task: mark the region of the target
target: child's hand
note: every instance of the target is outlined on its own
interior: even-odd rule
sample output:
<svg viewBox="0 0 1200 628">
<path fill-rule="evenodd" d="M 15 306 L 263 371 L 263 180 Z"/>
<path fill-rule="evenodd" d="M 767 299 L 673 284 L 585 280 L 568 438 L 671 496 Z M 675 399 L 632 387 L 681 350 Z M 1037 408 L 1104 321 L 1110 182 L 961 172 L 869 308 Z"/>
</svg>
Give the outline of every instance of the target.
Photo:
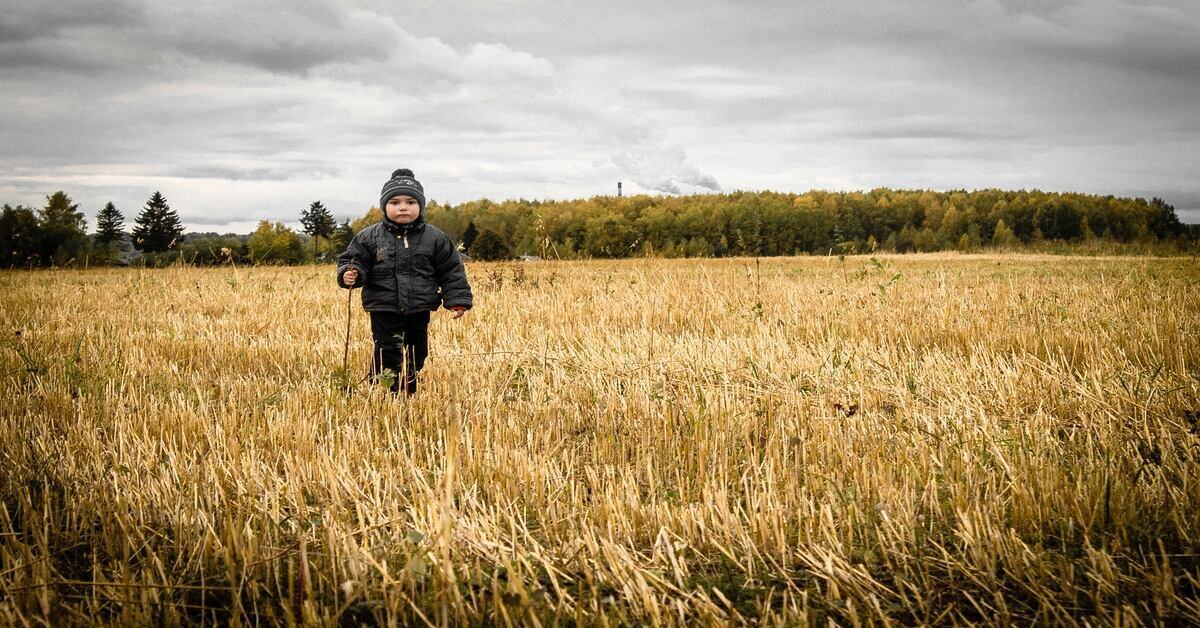
<svg viewBox="0 0 1200 628">
<path fill-rule="evenodd" d="M 357 269 L 352 268 L 343 273 L 343 281 L 346 285 L 350 286 L 354 286 L 357 280 L 358 274 Z"/>
<path fill-rule="evenodd" d="M 454 306 L 450 308 L 453 312 L 452 318 L 455 319 L 461 318 L 465 314 L 466 308 L 463 306 Z"/>
</svg>

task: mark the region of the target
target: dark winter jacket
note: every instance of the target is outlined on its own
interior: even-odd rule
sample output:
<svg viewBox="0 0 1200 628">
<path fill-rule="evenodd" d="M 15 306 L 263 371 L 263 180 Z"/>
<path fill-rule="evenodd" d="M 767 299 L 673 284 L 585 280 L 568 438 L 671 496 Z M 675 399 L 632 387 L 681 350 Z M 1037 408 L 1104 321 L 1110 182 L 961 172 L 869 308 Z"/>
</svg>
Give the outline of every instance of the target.
<svg viewBox="0 0 1200 628">
<path fill-rule="evenodd" d="M 362 299 L 364 310 L 394 312 L 405 314 L 436 309 L 443 304 L 447 309 L 457 306 L 472 308 L 472 294 L 462 261 L 451 238 L 439 229 L 425 223 L 422 216 L 405 226 L 393 222 L 385 216 L 381 222 L 368 226 L 354 236 L 346 250 L 338 257 L 337 280 L 339 287 L 350 288 L 343 280 L 343 273 L 353 267 L 359 271 L 354 287 L 363 287 Z"/>
</svg>

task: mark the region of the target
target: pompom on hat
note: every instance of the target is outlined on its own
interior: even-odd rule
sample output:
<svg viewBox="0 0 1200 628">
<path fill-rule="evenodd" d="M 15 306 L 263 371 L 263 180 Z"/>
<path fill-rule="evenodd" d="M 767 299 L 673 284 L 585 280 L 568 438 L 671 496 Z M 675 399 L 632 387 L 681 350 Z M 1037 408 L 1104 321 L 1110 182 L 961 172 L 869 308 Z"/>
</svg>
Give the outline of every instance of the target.
<svg viewBox="0 0 1200 628">
<path fill-rule="evenodd" d="M 415 177 L 411 169 L 404 168 L 393 171 L 391 178 L 382 186 L 379 207 L 386 214 L 386 205 L 391 198 L 401 195 L 407 195 L 415 198 L 418 202 L 421 214 L 423 214 L 426 202 L 422 184 Z"/>
</svg>

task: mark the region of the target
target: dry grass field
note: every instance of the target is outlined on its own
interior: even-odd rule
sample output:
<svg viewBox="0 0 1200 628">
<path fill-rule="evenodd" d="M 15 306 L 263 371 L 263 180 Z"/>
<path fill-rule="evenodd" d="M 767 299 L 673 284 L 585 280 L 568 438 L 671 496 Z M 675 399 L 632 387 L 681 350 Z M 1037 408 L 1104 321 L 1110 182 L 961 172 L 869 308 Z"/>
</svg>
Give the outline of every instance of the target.
<svg viewBox="0 0 1200 628">
<path fill-rule="evenodd" d="M 0 623 L 13 625 L 218 623 L 588 625 L 956 623 L 1169 624 L 1200 623 L 1200 263 L 1193 259 L 940 255 L 471 264 L 477 307 L 460 321 L 435 313 L 422 389 L 410 402 L 363 384 L 370 351 L 368 321 L 354 296 L 350 353 L 352 394 L 340 388 L 348 295 L 333 284 L 333 267 L 0 272 Z"/>
</svg>

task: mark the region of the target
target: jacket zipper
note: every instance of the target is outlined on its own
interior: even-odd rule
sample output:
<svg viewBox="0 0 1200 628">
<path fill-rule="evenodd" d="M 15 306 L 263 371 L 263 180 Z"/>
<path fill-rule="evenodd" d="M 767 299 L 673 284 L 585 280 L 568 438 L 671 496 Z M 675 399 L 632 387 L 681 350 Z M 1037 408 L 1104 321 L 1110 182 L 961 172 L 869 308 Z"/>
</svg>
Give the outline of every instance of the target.
<svg viewBox="0 0 1200 628">
<path fill-rule="evenodd" d="M 407 235 L 405 235 L 404 234 L 403 239 L 404 246 L 406 249 L 410 247 L 409 246 L 407 238 Z"/>
</svg>

